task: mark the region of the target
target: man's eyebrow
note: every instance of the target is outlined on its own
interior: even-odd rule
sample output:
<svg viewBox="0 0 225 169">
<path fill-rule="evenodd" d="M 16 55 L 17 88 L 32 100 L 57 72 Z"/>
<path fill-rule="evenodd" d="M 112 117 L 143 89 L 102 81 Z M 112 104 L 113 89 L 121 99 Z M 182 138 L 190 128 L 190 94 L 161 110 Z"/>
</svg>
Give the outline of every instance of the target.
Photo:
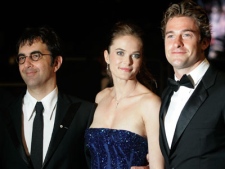
<svg viewBox="0 0 225 169">
<path fill-rule="evenodd" d="M 38 53 L 42 53 L 38 50 L 34 50 L 36 51 L 32 51 L 30 54 Z M 22 53 L 17 54 L 21 56 L 22 55 L 26 56 L 24 55 L 26 54 Z"/>
</svg>

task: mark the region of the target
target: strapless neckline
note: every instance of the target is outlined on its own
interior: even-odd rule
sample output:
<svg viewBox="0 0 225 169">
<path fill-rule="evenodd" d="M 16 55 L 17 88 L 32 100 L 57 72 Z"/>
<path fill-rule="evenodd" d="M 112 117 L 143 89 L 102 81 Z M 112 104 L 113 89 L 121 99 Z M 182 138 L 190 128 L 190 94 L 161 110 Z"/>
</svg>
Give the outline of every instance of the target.
<svg viewBox="0 0 225 169">
<path fill-rule="evenodd" d="M 105 128 L 88 128 L 85 133 L 85 143 L 86 147 L 91 155 L 91 169 L 130 169 L 131 166 L 146 166 L 148 163 L 146 157 L 148 151 L 147 138 L 141 136 L 133 132 L 125 130 Z"/>
</svg>

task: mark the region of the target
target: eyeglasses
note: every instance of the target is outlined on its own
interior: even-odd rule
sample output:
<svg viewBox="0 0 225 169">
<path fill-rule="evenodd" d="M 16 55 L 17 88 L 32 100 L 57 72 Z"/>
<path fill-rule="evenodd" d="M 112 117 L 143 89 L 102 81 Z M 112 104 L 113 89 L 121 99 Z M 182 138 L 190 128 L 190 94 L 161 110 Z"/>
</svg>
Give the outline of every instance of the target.
<svg viewBox="0 0 225 169">
<path fill-rule="evenodd" d="M 34 52 L 29 55 L 31 56 L 26 56 L 22 54 L 19 54 L 16 58 L 16 62 L 20 64 L 23 64 L 25 62 L 26 58 L 27 57 L 28 57 L 33 61 L 37 61 L 44 55 L 52 55 L 50 54 L 43 54 L 39 52 Z"/>
</svg>

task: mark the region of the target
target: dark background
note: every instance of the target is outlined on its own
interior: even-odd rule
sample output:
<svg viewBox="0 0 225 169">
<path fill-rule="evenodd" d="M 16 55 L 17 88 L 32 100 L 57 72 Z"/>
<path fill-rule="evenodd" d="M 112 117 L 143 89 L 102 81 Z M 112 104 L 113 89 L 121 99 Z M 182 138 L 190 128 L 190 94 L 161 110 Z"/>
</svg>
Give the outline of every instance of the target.
<svg viewBox="0 0 225 169">
<path fill-rule="evenodd" d="M 8 1 L 4 6 L 1 6 L 0 17 L 0 54 L 1 58 L 0 65 L 0 75 L 1 77 L 0 86 L 10 90 L 11 92 L 16 93 L 25 86 L 19 74 L 18 67 L 14 59 L 16 53 L 15 48 L 16 42 L 25 27 L 30 26 L 35 26 L 48 25 L 54 28 L 63 41 L 64 49 L 64 60 L 63 65 L 59 72 L 58 84 L 61 89 L 68 93 L 73 94 L 88 100 L 94 101 L 95 94 L 101 90 L 100 83 L 102 77 L 101 72 L 105 68 L 102 61 L 103 57 L 102 55 L 104 42 L 104 38 L 106 33 L 115 22 L 119 20 L 132 20 L 140 25 L 146 33 L 146 43 L 145 49 L 148 67 L 156 79 L 158 84 L 157 93 L 160 94 L 164 87 L 167 77 L 171 75 L 171 69 L 165 58 L 163 43 L 160 30 L 160 23 L 163 13 L 171 2 L 179 2 L 179 0 L 158 0 L 154 1 L 146 0 L 85 0 L 81 1 L 46 1 L 12 2 Z"/>
</svg>

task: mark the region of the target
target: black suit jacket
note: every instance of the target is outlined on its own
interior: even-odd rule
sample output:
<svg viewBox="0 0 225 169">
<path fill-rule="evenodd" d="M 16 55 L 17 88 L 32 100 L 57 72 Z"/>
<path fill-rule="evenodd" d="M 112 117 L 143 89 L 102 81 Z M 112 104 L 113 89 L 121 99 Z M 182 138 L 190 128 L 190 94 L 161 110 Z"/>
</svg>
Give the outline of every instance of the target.
<svg viewBox="0 0 225 169">
<path fill-rule="evenodd" d="M 78 98 L 64 94 L 59 91 L 57 106 L 55 122 L 51 140 L 42 169 L 86 169 L 87 167 L 84 150 L 84 135 L 85 129 L 89 127 L 93 119 L 93 115 L 96 107 L 96 104 L 88 102 Z M 0 122 L 0 136 L 1 134 L 0 143 L 0 169 L 31 169 L 32 165 L 24 150 L 21 134 L 22 132 L 22 101 L 25 93 L 9 105 L 11 106 L 6 110 L 5 109 L 1 111 Z"/>
<path fill-rule="evenodd" d="M 172 143 L 171 149 L 169 149 L 165 133 L 164 122 L 163 118 L 165 114 L 165 102 L 168 96 L 169 88 L 167 87 L 162 95 L 162 104 L 160 112 L 160 145 L 165 161 L 166 165 L 166 169 L 225 169 L 225 75 L 223 72 L 219 72 L 214 68 L 211 65 L 203 77 L 203 78 L 186 104 L 183 109 L 177 123 L 174 136 Z"/>
<path fill-rule="evenodd" d="M 0 88 L 0 108 L 3 107 L 7 107 L 14 98 L 14 95 L 10 92 L 12 91 L 5 89 L 7 88 L 1 87 Z"/>
</svg>

